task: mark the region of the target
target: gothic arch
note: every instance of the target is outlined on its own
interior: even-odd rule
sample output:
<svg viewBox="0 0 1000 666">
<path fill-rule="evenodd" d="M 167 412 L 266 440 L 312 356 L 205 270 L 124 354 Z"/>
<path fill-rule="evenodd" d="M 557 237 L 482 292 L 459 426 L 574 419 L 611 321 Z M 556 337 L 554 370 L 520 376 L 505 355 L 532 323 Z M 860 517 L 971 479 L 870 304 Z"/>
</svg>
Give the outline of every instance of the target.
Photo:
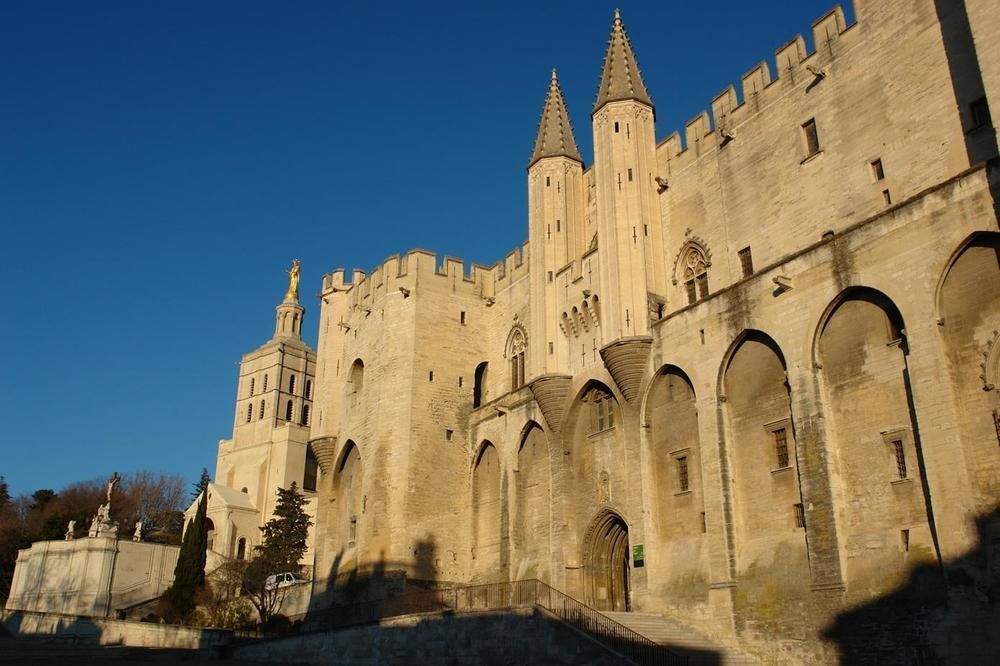
<svg viewBox="0 0 1000 666">
<path fill-rule="evenodd" d="M 935 290 L 935 300 L 936 314 L 939 320 L 944 317 L 945 286 L 949 276 L 961 257 L 971 247 L 975 246 L 1000 248 L 1000 232 L 977 231 L 971 234 L 962 241 L 949 256 L 939 276 Z"/>
<path fill-rule="evenodd" d="M 527 331 L 521 323 L 515 323 L 510 330 L 505 341 L 503 357 L 508 360 L 514 348 L 520 338 L 521 349 L 527 349 L 528 337 Z"/>
<path fill-rule="evenodd" d="M 676 286 L 680 283 L 683 277 L 682 273 L 684 265 L 683 260 L 689 252 L 693 250 L 699 253 L 704 257 L 707 269 L 712 267 L 712 255 L 707 243 L 699 237 L 695 236 L 690 236 L 681 246 L 674 258 L 672 270 L 672 284 Z"/>
<path fill-rule="evenodd" d="M 479 449 L 471 473 L 471 553 L 473 581 L 490 582 L 502 578 L 503 574 L 500 570 L 501 561 L 502 511 L 501 463 L 499 454 L 495 446 L 489 440 L 484 440 Z"/>
<path fill-rule="evenodd" d="M 548 580 L 551 555 L 551 480 L 550 443 L 544 430 L 537 422 L 531 420 L 526 423 L 520 434 L 513 471 L 514 491 L 512 506 L 512 577 L 518 580 L 532 578 Z"/>
<path fill-rule="evenodd" d="M 887 318 L 887 335 L 893 340 L 902 338 L 905 344 L 905 323 L 900 311 L 891 298 L 881 291 L 867 286 L 852 286 L 844 289 L 828 304 L 817 323 L 813 336 L 811 348 L 813 366 L 818 369 L 822 366 L 819 356 L 819 350 L 820 340 L 825 329 L 836 312 L 844 303 L 855 300 L 868 302 L 884 311 Z"/>
<path fill-rule="evenodd" d="M 631 565 L 630 560 L 629 526 L 622 513 L 616 509 L 608 507 L 599 510 L 586 529 L 582 543 L 582 553 L 585 601 L 591 606 L 600 610 L 621 611 L 630 610 L 629 590 Z"/>
<path fill-rule="evenodd" d="M 758 342 L 769 348 L 779 359 L 783 368 L 787 371 L 787 363 L 780 347 L 770 335 L 757 329 L 744 329 L 732 342 L 724 355 L 719 371 L 717 381 L 717 397 L 724 403 L 726 399 L 725 384 L 725 375 L 739 349 L 748 341 Z"/>
</svg>

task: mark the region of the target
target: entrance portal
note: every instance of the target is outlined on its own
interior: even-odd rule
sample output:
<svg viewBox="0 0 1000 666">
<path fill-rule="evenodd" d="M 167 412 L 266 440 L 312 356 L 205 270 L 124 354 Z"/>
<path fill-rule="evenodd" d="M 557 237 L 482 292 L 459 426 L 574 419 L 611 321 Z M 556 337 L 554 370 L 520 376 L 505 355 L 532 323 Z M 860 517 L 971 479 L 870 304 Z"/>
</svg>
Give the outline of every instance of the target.
<svg viewBox="0 0 1000 666">
<path fill-rule="evenodd" d="M 586 544 L 585 567 L 587 603 L 598 610 L 621 611 L 630 611 L 629 594 L 629 559 L 628 526 L 618 513 L 606 512 L 599 515 L 591 526 Z"/>
</svg>

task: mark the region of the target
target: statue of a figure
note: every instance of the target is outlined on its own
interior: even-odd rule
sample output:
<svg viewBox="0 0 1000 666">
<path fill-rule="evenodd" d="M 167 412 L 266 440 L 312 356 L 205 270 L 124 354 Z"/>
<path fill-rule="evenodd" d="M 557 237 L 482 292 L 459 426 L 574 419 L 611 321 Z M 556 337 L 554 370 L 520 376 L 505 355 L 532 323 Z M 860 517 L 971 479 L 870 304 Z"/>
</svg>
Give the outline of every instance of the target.
<svg viewBox="0 0 1000 666">
<path fill-rule="evenodd" d="M 298 298 L 298 288 L 300 276 L 300 263 L 298 259 L 293 259 L 292 267 L 286 271 L 289 276 L 289 286 L 285 296 L 287 298 L 297 300 Z"/>
<path fill-rule="evenodd" d="M 142 541 L 142 533 L 143 525 L 142 521 L 135 522 L 135 530 L 133 536 L 133 541 L 140 542 Z"/>
<path fill-rule="evenodd" d="M 67 530 L 65 536 L 66 541 L 73 540 L 75 531 L 75 520 L 70 520 L 68 523 Z"/>
<path fill-rule="evenodd" d="M 113 493 L 115 489 L 120 482 L 121 478 L 116 471 L 112 476 L 108 482 L 106 494 L 106 503 L 110 505 Z"/>
</svg>

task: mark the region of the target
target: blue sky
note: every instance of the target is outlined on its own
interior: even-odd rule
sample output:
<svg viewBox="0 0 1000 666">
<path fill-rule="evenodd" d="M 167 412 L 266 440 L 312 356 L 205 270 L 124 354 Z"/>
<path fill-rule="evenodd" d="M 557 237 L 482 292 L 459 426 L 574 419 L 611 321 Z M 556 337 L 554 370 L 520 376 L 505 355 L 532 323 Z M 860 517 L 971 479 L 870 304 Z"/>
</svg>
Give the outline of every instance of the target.
<svg viewBox="0 0 1000 666">
<path fill-rule="evenodd" d="M 238 359 L 269 337 L 291 257 L 301 258 L 307 341 L 314 343 L 320 275 L 336 267 L 370 269 L 388 255 L 419 247 L 481 263 L 493 263 L 526 237 L 525 174 L 550 70 L 557 67 L 578 141 L 588 163 L 592 154 L 589 120 L 614 5 L 595 2 L 357 3 L 313 2 L 51 2 L 33 0 L 0 5 L 0 288 L 3 301 L 0 377 L 0 472 L 15 493 L 141 468 L 179 473 L 194 482 L 202 466 L 214 470 L 217 441 L 231 434 Z M 825 1 L 803 0 L 793 3 L 711 3 L 622 2 L 622 13 L 658 113 L 658 138 L 663 138 L 708 106 L 712 97 L 787 41 L 832 7 Z"/>
</svg>

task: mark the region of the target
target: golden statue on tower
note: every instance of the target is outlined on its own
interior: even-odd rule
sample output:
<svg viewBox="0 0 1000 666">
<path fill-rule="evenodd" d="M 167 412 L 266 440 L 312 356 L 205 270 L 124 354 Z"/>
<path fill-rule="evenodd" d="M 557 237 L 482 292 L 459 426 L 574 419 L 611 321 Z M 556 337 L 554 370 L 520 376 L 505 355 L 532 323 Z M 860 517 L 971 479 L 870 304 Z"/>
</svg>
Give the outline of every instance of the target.
<svg viewBox="0 0 1000 666">
<path fill-rule="evenodd" d="M 298 290 L 300 275 L 300 263 L 298 259 L 293 259 L 292 265 L 290 269 L 286 271 L 289 276 L 289 287 L 284 298 L 298 301 Z"/>
</svg>

